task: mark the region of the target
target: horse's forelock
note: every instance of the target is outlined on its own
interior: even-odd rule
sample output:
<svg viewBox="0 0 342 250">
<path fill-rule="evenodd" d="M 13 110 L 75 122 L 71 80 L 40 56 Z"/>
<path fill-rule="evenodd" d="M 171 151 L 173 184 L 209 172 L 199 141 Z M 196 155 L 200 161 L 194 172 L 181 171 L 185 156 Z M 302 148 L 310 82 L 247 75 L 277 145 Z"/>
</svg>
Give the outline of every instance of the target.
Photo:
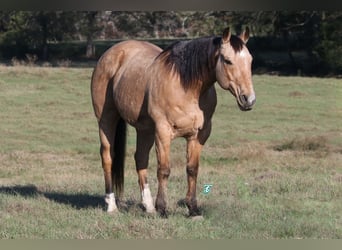
<svg viewBox="0 0 342 250">
<path fill-rule="evenodd" d="M 235 36 L 232 35 L 230 39 L 230 43 L 235 52 L 240 52 L 243 48 L 244 47 L 244 43 L 239 37 Z"/>
</svg>

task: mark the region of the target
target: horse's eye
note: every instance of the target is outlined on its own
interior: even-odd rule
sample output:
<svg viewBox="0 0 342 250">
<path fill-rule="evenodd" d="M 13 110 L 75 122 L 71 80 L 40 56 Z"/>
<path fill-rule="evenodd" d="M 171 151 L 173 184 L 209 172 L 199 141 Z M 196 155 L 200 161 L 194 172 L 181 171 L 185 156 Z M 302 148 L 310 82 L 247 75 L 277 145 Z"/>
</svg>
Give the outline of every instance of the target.
<svg viewBox="0 0 342 250">
<path fill-rule="evenodd" d="M 226 59 L 224 59 L 224 63 L 229 65 L 233 64 L 232 63 L 230 60 Z"/>
<path fill-rule="evenodd" d="M 221 58 L 225 64 L 232 65 L 232 62 L 228 59 L 227 59 L 222 55 L 221 54 Z"/>
</svg>

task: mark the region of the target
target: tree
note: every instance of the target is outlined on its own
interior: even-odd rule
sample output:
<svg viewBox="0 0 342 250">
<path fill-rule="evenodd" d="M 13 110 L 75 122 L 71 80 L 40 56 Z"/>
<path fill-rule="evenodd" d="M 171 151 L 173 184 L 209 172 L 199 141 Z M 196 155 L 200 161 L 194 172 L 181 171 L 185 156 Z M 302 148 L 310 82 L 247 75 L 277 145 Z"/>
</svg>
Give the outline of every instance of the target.
<svg viewBox="0 0 342 250">
<path fill-rule="evenodd" d="M 24 48 L 24 50 L 38 50 L 40 56 L 43 60 L 47 60 L 48 56 L 48 43 L 65 40 L 71 37 L 75 31 L 75 16 L 73 12 L 68 12 L 58 11 L 54 12 L 50 11 L 12 11 L 14 12 L 2 13 L 10 20 L 6 24 L 6 31 L 2 36 L 2 42 L 8 45 L 12 44 L 16 45 L 17 49 Z"/>
<path fill-rule="evenodd" d="M 181 25 L 181 22 L 176 12 L 172 11 L 155 11 L 151 12 L 133 11 L 128 12 L 126 11 L 116 11 L 112 13 L 110 17 L 118 31 L 118 36 L 121 38 L 158 38 L 171 37 L 178 36 Z"/>
<path fill-rule="evenodd" d="M 317 52 L 320 56 L 322 61 L 322 67 L 327 71 L 331 70 L 338 74 L 342 74 L 342 12 L 324 12 L 324 10 L 321 14 L 321 21 L 322 19 L 321 26 L 319 32 L 319 36 L 320 40 L 315 48 Z"/>
<path fill-rule="evenodd" d="M 91 58 L 95 56 L 95 52 L 94 39 L 100 34 L 98 34 L 102 29 L 100 21 L 100 13 L 95 11 L 85 11 L 83 12 L 78 12 L 78 14 L 75 14 L 78 20 L 77 21 L 76 25 L 80 34 L 85 36 L 87 41 L 86 48 L 86 56 L 87 58 Z"/>
<path fill-rule="evenodd" d="M 31 38 L 33 41 L 36 40 L 37 46 L 41 48 L 43 52 L 42 57 L 45 61 L 48 57 L 48 42 L 62 41 L 65 40 L 70 39 L 76 30 L 75 23 L 76 22 L 75 17 L 77 17 L 74 12 L 66 12 L 60 11 L 54 12 L 40 11 L 38 12 L 33 12 L 29 13 L 30 26 L 29 27 L 32 35 Z"/>
</svg>

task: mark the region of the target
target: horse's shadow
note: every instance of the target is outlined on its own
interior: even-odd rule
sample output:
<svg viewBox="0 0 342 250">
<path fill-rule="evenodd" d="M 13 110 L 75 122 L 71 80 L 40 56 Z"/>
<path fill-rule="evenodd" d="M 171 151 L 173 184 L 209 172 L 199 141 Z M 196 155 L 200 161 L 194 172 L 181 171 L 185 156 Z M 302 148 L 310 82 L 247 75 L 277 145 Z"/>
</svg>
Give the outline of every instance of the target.
<svg viewBox="0 0 342 250">
<path fill-rule="evenodd" d="M 25 186 L 17 185 L 13 186 L 0 186 L 0 194 L 3 194 L 17 196 L 21 196 L 25 198 L 32 198 L 42 196 L 50 200 L 61 204 L 65 204 L 70 206 L 76 209 L 98 208 L 105 209 L 105 204 L 104 197 L 101 196 L 88 194 L 84 193 L 70 194 L 55 192 L 43 192 L 38 189 L 35 185 L 23 185 Z M 132 207 L 137 205 L 137 202 L 130 200 L 123 202 L 122 200 L 117 204 L 125 210 L 129 210 Z"/>
<path fill-rule="evenodd" d="M 45 192 L 41 191 L 34 185 L 15 185 L 13 186 L 0 186 L 0 194 L 10 195 L 15 196 L 19 196 L 25 198 L 36 198 L 42 196 L 52 201 L 60 204 L 64 204 L 72 207 L 78 210 L 84 209 L 99 208 L 105 211 L 106 205 L 103 196 L 98 195 L 94 195 L 83 193 L 70 194 L 55 192 Z M 138 214 L 144 215 L 145 208 L 141 203 L 136 200 L 132 199 L 125 200 L 117 200 L 117 204 L 119 211 L 129 213 L 130 211 L 141 212 Z M 177 202 L 177 206 L 182 207 L 186 207 L 185 199 L 181 199 Z M 198 208 L 203 212 L 204 212 L 203 206 Z M 169 211 L 170 215 L 174 213 Z"/>
</svg>

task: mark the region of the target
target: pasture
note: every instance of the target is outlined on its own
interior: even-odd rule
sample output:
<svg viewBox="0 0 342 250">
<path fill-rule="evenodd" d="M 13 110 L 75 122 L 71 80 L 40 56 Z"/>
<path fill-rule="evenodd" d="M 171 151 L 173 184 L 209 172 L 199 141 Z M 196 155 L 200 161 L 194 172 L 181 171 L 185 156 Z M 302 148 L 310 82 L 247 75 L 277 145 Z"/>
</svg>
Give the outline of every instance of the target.
<svg viewBox="0 0 342 250">
<path fill-rule="evenodd" d="M 232 95 L 216 86 L 218 93 L 218 105 L 214 114 L 212 134 L 204 148 L 200 164 L 198 183 L 198 202 L 204 216 L 204 220 L 192 220 L 187 217 L 187 209 L 181 202 L 186 192 L 185 151 L 185 140 L 176 139 L 172 145 L 171 173 L 168 186 L 168 219 L 147 215 L 141 210 L 139 190 L 133 157 L 135 149 L 135 131 L 129 127 L 127 144 L 124 197 L 120 204 L 121 213 L 109 214 L 105 213 L 103 172 L 100 163 L 98 131 L 90 100 L 90 86 L 91 68 L 8 67 L 0 66 L 0 239 L 159 239 L 259 239 L 310 238 L 329 239 L 342 238 L 342 79 L 332 79 L 257 75 L 253 77 L 257 100 L 255 107 L 251 112 L 240 112 Z M 149 170 L 149 180 L 152 194 L 155 199 L 157 186 L 155 153 L 152 149 Z M 207 195 L 202 189 L 207 183 L 213 186 Z"/>
</svg>

